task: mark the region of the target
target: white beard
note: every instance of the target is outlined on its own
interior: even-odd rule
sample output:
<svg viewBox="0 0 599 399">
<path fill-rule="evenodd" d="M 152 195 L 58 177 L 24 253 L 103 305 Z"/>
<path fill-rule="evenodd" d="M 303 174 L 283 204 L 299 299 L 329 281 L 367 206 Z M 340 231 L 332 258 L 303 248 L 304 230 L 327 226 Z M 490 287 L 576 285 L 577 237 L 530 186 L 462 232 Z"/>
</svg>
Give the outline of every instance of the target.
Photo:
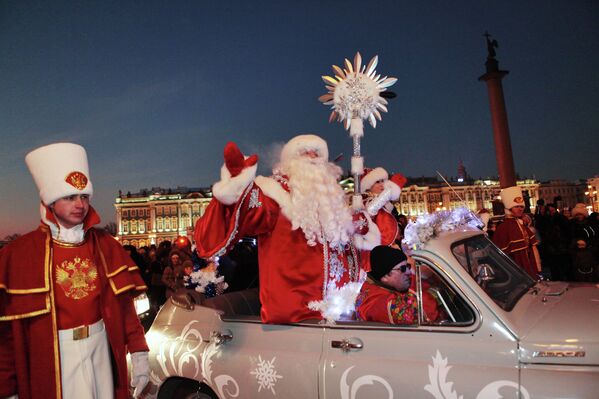
<svg viewBox="0 0 599 399">
<path fill-rule="evenodd" d="M 327 241 L 331 247 L 348 244 L 352 237 L 354 229 L 350 210 L 345 200 L 345 193 L 337 181 L 342 172 L 341 168 L 320 158 L 311 159 L 307 158 L 292 159 L 284 164 L 279 164 L 275 171 L 288 176 L 291 204 L 288 214 L 294 230 L 301 228 L 309 245 L 314 246 L 318 242 L 324 245 Z"/>
</svg>

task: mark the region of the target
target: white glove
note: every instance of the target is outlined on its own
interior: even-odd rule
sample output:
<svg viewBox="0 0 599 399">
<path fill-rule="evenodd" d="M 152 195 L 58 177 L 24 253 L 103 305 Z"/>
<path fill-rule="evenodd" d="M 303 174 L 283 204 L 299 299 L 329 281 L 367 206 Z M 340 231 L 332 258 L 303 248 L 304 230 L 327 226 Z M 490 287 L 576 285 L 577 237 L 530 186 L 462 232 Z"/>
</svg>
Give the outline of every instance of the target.
<svg viewBox="0 0 599 399">
<path fill-rule="evenodd" d="M 149 367 L 148 352 L 136 352 L 131 354 L 132 375 L 131 382 L 131 386 L 135 388 L 133 395 L 134 398 L 138 398 L 148 383 L 149 381 Z"/>
</svg>

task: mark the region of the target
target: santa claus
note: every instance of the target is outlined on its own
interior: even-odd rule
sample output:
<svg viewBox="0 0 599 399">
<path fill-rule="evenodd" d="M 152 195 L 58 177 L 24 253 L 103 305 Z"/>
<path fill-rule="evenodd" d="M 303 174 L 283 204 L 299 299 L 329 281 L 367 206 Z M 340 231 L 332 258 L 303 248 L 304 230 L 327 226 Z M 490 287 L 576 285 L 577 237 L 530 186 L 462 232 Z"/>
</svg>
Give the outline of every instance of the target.
<svg viewBox="0 0 599 399">
<path fill-rule="evenodd" d="M 213 186 L 213 198 L 202 218 L 197 222 L 194 235 L 198 253 L 202 258 L 213 258 L 223 255 L 243 236 L 256 236 L 258 242 L 261 315 L 263 321 L 269 323 L 295 322 L 313 318 L 337 319 L 344 311 L 351 310 L 362 281 L 358 251 L 364 249 L 373 249 L 380 241 L 380 232 L 365 213 L 352 214 L 345 200 L 345 194 L 337 181 L 342 172 L 341 168 L 328 161 L 328 149 L 325 141 L 316 135 L 301 135 L 292 139 L 283 147 L 279 163 L 275 166 L 271 177 L 256 176 L 258 156 L 244 157 L 235 144 L 229 142 L 224 151 L 225 164 L 221 170 L 221 180 Z"/>
</svg>

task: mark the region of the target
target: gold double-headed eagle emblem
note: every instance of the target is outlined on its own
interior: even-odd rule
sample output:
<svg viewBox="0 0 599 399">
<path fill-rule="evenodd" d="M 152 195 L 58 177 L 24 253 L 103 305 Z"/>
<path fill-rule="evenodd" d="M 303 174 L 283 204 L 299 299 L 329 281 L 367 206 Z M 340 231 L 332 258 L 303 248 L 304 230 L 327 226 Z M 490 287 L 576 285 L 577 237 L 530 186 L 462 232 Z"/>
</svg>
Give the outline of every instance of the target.
<svg viewBox="0 0 599 399">
<path fill-rule="evenodd" d="M 88 179 L 84 173 L 77 171 L 75 171 L 68 174 L 65 179 L 66 182 L 74 187 L 79 190 L 83 190 L 87 185 L 88 181 Z"/>
<path fill-rule="evenodd" d="M 72 261 L 66 260 L 61 263 L 56 265 L 56 282 L 63 290 L 66 296 L 76 300 L 84 298 L 91 292 L 96 289 L 96 285 L 98 274 L 95 264 L 89 259 L 82 259 L 76 256 Z"/>
</svg>

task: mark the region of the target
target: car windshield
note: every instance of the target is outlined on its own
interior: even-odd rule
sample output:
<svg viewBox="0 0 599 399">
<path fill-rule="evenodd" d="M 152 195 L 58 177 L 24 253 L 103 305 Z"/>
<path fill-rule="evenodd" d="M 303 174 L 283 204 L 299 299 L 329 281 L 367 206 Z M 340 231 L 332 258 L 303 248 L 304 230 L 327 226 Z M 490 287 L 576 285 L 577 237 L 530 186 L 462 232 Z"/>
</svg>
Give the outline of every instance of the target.
<svg viewBox="0 0 599 399">
<path fill-rule="evenodd" d="M 535 282 L 530 276 L 510 258 L 499 249 L 485 236 L 479 235 L 455 243 L 452 247 L 452 252 L 459 262 L 475 281 L 490 297 L 494 302 L 506 311 L 511 311 L 517 302 Z"/>
</svg>

